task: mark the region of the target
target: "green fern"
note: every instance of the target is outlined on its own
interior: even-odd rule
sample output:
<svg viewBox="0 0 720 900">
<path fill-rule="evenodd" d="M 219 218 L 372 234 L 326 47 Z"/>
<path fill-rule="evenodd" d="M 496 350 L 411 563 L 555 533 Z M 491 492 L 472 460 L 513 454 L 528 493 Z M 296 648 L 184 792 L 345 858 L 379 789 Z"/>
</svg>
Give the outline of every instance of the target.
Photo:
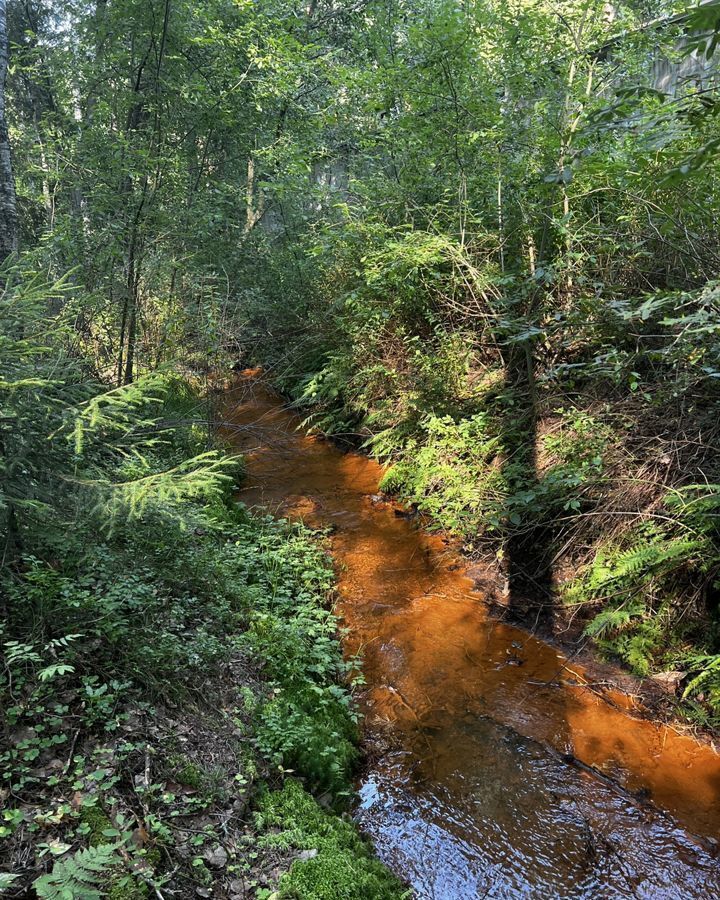
<svg viewBox="0 0 720 900">
<path fill-rule="evenodd" d="M 702 670 L 688 682 L 683 694 L 683 700 L 696 695 L 704 690 L 708 691 L 715 700 L 720 700 L 720 655 L 697 655 L 689 657 L 687 661 L 690 667 Z"/>
<path fill-rule="evenodd" d="M 624 579 L 632 576 L 664 573 L 680 565 L 684 565 L 698 556 L 704 547 L 704 541 L 697 537 L 680 537 L 670 540 L 664 534 L 649 543 L 638 546 L 620 556 L 614 568 L 613 575 L 614 579 Z"/>
<path fill-rule="evenodd" d="M 654 656 L 662 642 L 664 637 L 662 625 L 657 618 L 652 620 L 641 623 L 636 632 L 619 642 L 619 649 L 621 657 L 636 674 L 644 677 L 650 674 Z"/>
<path fill-rule="evenodd" d="M 56 863 L 51 873 L 36 879 L 34 886 L 39 900 L 100 900 L 104 895 L 103 887 L 106 883 L 113 867 L 121 861 L 114 845 L 105 844 L 95 847 L 89 847 L 78 852 L 69 858 Z"/>
<path fill-rule="evenodd" d="M 673 538 L 668 533 L 648 527 L 628 549 L 620 549 L 611 547 L 599 552 L 589 567 L 566 590 L 566 598 L 569 603 L 585 602 L 590 599 L 601 599 L 622 592 L 639 591 L 669 576 L 674 572 L 702 560 L 709 552 L 709 542 L 705 536 L 686 532 L 682 535 Z"/>
<path fill-rule="evenodd" d="M 618 632 L 623 630 L 635 619 L 645 613 L 645 604 L 639 601 L 635 601 L 620 606 L 607 608 L 602 611 L 589 622 L 585 629 L 585 634 L 591 637 L 599 638 L 613 632 Z"/>
<path fill-rule="evenodd" d="M 698 530 L 704 533 L 716 532 L 720 525 L 720 484 L 692 484 L 683 488 L 666 498 L 666 506 L 672 511 L 682 516 L 684 520 L 688 521 Z"/>
</svg>

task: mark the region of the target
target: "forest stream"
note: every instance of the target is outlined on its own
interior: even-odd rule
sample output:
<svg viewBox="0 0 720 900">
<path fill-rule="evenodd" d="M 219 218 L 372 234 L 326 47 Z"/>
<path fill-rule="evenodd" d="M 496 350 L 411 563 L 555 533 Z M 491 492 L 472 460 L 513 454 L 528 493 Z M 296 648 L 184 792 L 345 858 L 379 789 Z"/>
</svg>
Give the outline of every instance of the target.
<svg viewBox="0 0 720 900">
<path fill-rule="evenodd" d="M 363 455 L 342 452 L 331 443 L 303 432 L 299 418 L 256 378 L 245 377 L 230 396 L 237 443 L 246 455 L 248 475 L 241 497 L 245 504 L 332 530 L 332 548 L 339 575 L 338 614 L 345 629 L 346 655 L 361 653 L 365 684 L 360 696 L 368 761 L 360 780 L 356 819 L 375 843 L 379 856 L 412 885 L 417 897 L 438 900 L 481 897 L 510 898 L 710 898 L 720 896 L 720 866 L 716 855 L 720 826 L 720 758 L 711 746 L 633 714 L 631 700 L 616 692 L 602 696 L 588 685 L 585 671 L 548 644 L 491 616 L 461 556 L 443 538 L 426 532 L 376 493 L 383 468 Z"/>
</svg>

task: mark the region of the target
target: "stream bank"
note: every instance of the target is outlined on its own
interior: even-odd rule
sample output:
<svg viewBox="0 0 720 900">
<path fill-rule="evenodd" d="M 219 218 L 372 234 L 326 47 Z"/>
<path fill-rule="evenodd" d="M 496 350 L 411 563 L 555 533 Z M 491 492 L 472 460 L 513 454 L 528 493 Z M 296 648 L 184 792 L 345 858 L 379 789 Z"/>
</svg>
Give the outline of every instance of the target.
<svg viewBox="0 0 720 900">
<path fill-rule="evenodd" d="M 299 898 L 303 900 L 400 900 L 406 890 L 374 856 L 354 825 L 338 813 L 347 803 L 357 751 L 356 717 L 328 597 L 335 581 L 323 541 L 300 525 L 249 514 L 233 501 L 231 477 L 217 490 L 206 484 L 187 495 L 146 505 L 139 516 L 122 518 L 111 531 L 95 517 L 66 534 L 52 519 L 22 533 L 26 555 L 0 581 L 3 615 L 0 648 L 0 888 L 3 897 L 86 900 L 163 900 Z M 190 438 L 178 429 L 147 463 L 151 474 L 183 461 Z M 222 457 L 235 475 L 241 475 L 237 458 Z"/>
</svg>

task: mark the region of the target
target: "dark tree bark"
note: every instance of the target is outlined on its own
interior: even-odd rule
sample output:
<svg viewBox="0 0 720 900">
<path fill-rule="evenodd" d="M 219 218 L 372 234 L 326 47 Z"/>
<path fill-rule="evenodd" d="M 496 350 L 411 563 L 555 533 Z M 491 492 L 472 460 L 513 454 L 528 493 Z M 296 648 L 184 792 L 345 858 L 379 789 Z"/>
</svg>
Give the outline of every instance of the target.
<svg viewBox="0 0 720 900">
<path fill-rule="evenodd" d="M 14 180 L 13 176 L 11 154 L 6 113 L 6 86 L 8 66 L 7 0 L 0 0 L 0 264 L 18 251 L 18 221 Z"/>
<path fill-rule="evenodd" d="M 141 266 L 141 254 L 143 246 L 142 224 L 147 208 L 152 206 L 155 188 L 151 188 L 150 175 L 146 172 L 142 179 L 142 191 L 127 239 L 126 265 L 127 289 L 123 304 L 117 372 L 119 384 L 130 384 L 135 377 L 137 340 L 139 317 Z M 151 131 L 146 129 L 149 149 L 154 151 L 158 158 L 157 169 L 154 177 L 155 185 L 159 184 L 161 173 L 160 154 L 162 145 L 161 106 L 161 75 L 167 42 L 171 12 L 171 0 L 164 0 L 164 12 L 159 47 L 153 34 L 142 59 L 133 78 L 132 87 L 134 101 L 130 109 L 125 131 L 128 139 L 143 129 L 147 120 L 146 96 L 149 86 L 146 82 L 146 70 L 149 66 L 152 50 L 156 51 L 156 62 L 153 76 L 155 99 L 155 108 Z M 134 178 L 129 174 L 124 179 L 120 192 L 132 198 L 134 188 Z"/>
</svg>

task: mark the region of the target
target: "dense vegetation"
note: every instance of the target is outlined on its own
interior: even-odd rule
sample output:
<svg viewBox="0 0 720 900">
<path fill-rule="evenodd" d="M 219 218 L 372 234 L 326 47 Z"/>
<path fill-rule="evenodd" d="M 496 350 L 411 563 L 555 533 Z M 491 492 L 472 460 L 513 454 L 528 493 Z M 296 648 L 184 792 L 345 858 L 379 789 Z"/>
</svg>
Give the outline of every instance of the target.
<svg viewBox="0 0 720 900">
<path fill-rule="evenodd" d="M 317 537 L 286 523 L 250 517 L 230 499 L 242 465 L 217 445 L 209 429 L 212 377 L 236 362 L 260 362 L 313 425 L 390 463 L 383 485 L 461 539 L 468 552 L 497 564 L 500 604 L 554 632 L 579 634 L 642 675 L 673 670 L 685 711 L 709 726 L 720 720 L 720 425 L 720 244 L 716 227 L 720 185 L 716 57 L 720 2 L 487 0 L 0 0 L 0 556 L 3 850 L 4 883 L 19 896 L 33 879 L 39 895 L 161 892 L 166 879 L 193 893 L 241 879 L 260 896 L 391 897 L 401 890 L 343 821 L 328 815 L 292 780 L 261 797 L 254 785 L 293 768 L 309 788 L 337 802 L 346 793 L 355 751 L 354 713 L 327 603 L 332 578 Z"/>
<path fill-rule="evenodd" d="M 108 388 L 91 375 L 63 310 L 50 318 L 47 303 L 64 296 L 64 286 L 44 284 L 26 270 L 8 267 L 0 323 L 4 462 L 0 490 L 5 529 L 2 591 L 0 702 L 3 712 L 0 758 L 2 886 L 23 897 L 31 880 L 40 898 L 146 897 L 166 884 L 184 896 L 236 886 L 236 892 L 268 897 L 281 875 L 281 896 L 334 897 L 338 870 L 348 870 L 343 897 L 400 897 L 399 886 L 371 856 L 350 825 L 321 810 L 297 781 L 276 799 L 263 783 L 275 786 L 291 770 L 329 803 L 341 806 L 349 794 L 356 739 L 356 717 L 328 598 L 334 576 L 318 536 L 286 522 L 251 516 L 231 498 L 234 479 L 241 475 L 239 459 L 207 446 L 213 440 L 202 414 L 205 402 L 188 381 L 173 373 L 155 373 L 118 388 Z M 270 809 L 293 796 L 297 830 L 279 845 Z M 351 887 L 365 880 L 376 887 L 375 895 Z"/>
<path fill-rule="evenodd" d="M 663 3 L 399 3 L 309 25 L 303 51 L 317 58 L 314 103 L 293 104 L 296 148 L 308 147 L 301 123 L 313 113 L 325 127 L 313 146 L 312 202 L 273 173 L 279 142 L 267 134 L 267 203 L 276 203 L 283 220 L 252 236 L 259 271 L 268 273 L 244 305 L 254 353 L 306 410 L 315 427 L 360 444 L 391 465 L 382 488 L 411 502 L 437 525 L 458 535 L 470 553 L 496 562 L 505 584 L 497 599 L 514 617 L 542 623 L 546 631 L 592 642 L 641 676 L 660 672 L 695 721 L 717 724 L 720 707 L 718 392 L 720 374 L 718 252 L 717 2 L 695 11 Z"/>
<path fill-rule="evenodd" d="M 197 86 L 213 75 L 194 60 L 209 52 L 221 80 L 240 77 L 226 63 L 238 41 L 250 39 L 256 24 L 250 19 L 239 33 L 219 29 L 223 16 L 243 18 L 231 3 L 203 11 L 167 2 L 159 20 L 154 4 L 3 2 L 0 6 L 0 410 L 0 892 L 10 897 L 63 898 L 197 896 L 400 898 L 405 892 L 341 813 L 349 801 L 358 734 L 349 667 L 342 659 L 331 603 L 334 578 L 321 536 L 284 521 L 253 515 L 233 499 L 243 462 L 215 431 L 215 383 L 233 363 L 235 284 L 222 269 L 225 256 L 232 263 L 243 237 L 230 212 L 233 191 L 207 185 L 210 133 L 225 126 L 221 154 L 233 147 L 248 97 L 227 97 L 225 111 Z M 245 171 L 236 188 L 246 194 Z"/>
</svg>

